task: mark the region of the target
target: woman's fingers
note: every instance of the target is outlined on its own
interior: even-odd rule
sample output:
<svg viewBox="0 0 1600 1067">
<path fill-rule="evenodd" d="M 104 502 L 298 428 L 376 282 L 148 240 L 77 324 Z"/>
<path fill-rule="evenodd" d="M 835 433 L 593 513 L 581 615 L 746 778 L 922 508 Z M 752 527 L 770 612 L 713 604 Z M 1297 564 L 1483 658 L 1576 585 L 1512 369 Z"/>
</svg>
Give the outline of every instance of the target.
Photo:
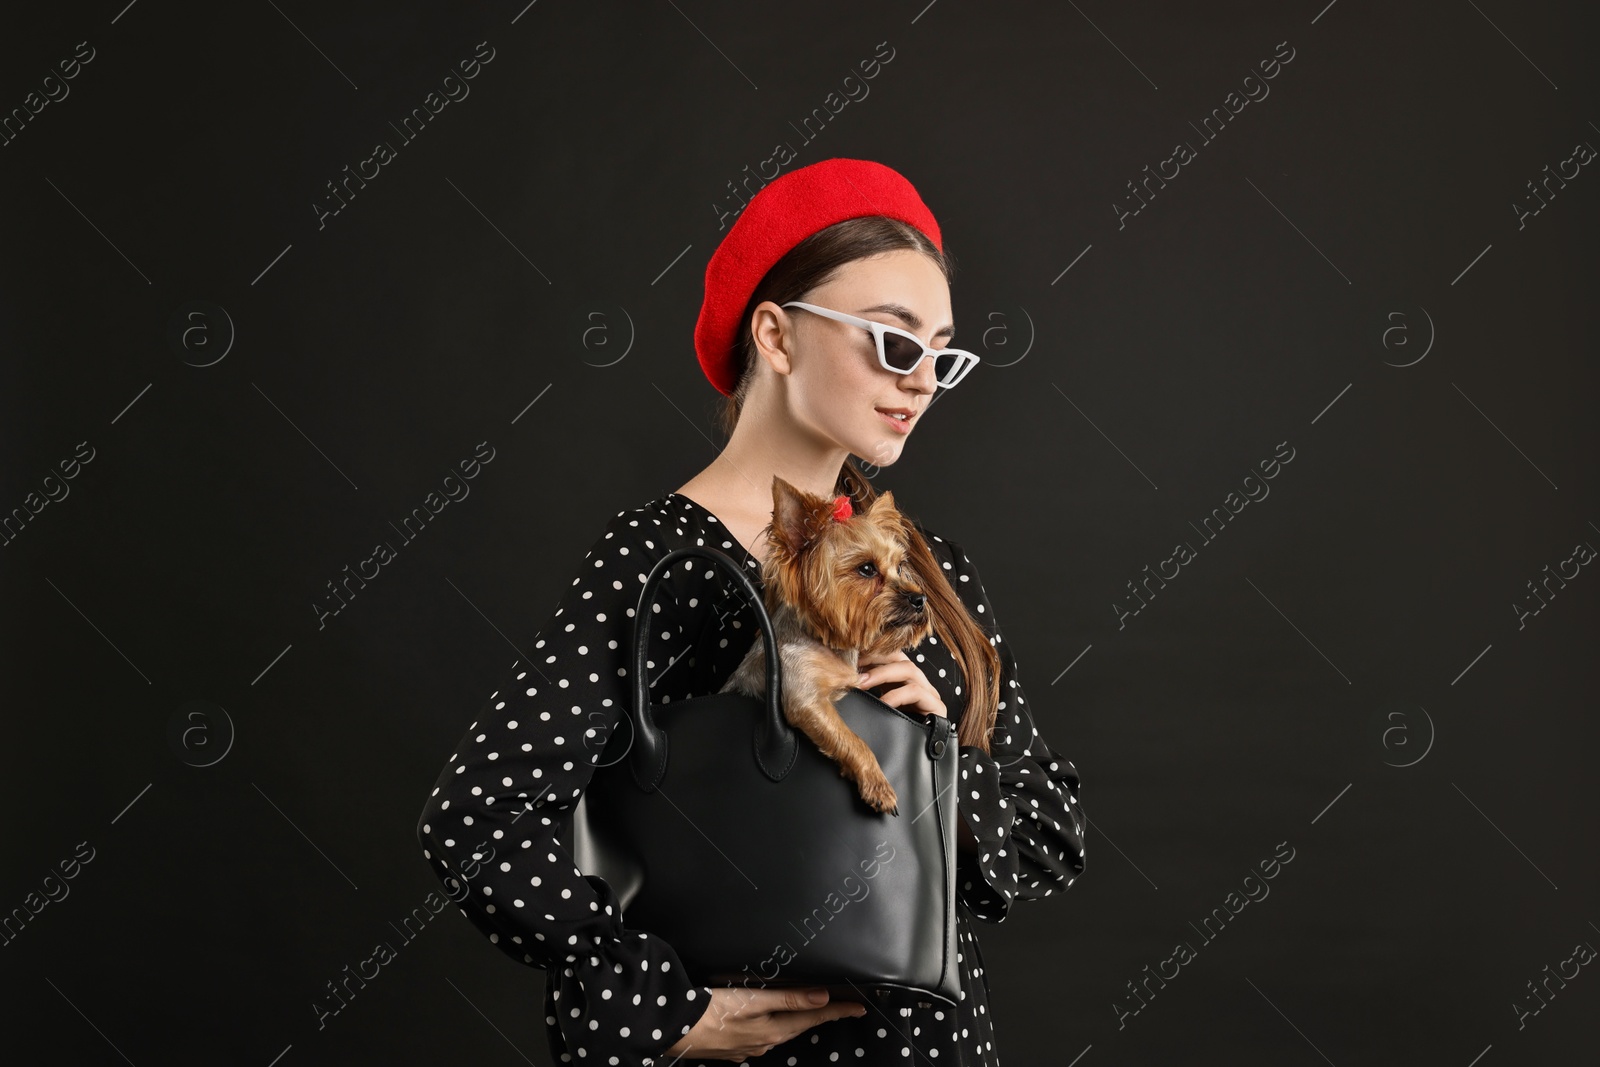
<svg viewBox="0 0 1600 1067">
<path fill-rule="evenodd" d="M 891 707 L 902 707 L 927 715 L 937 715 L 948 718 L 948 712 L 938 691 L 928 680 L 920 668 L 902 650 L 887 661 L 873 664 L 861 674 L 856 688 L 869 689 L 887 685 L 891 687 L 878 698 Z"/>
<path fill-rule="evenodd" d="M 875 666 L 863 672 L 862 683 L 858 687 L 870 688 L 889 683 L 906 684 L 926 681 L 921 671 L 913 665 L 897 663 Z"/>
<path fill-rule="evenodd" d="M 668 1053 L 682 1055 L 694 1047 L 703 1058 L 728 1059 L 734 1062 L 761 1055 L 822 1023 L 845 1017 L 858 1017 L 866 1013 L 866 1006 L 852 1001 L 827 1001 L 825 989 L 815 989 L 824 994 L 820 1004 L 808 998 L 813 988 L 774 989 L 721 987 L 713 990 L 713 1008 L 719 1008 L 717 1021 L 710 1021 L 711 1011 Z"/>
<path fill-rule="evenodd" d="M 747 991 L 748 1001 L 742 1014 L 777 1013 L 850 1013 L 855 1009 L 864 1009 L 864 1005 L 851 1000 L 831 1000 L 826 987 L 797 987 L 778 989 L 755 988 Z M 821 994 L 813 1000 L 813 994 Z"/>
<path fill-rule="evenodd" d="M 936 715 L 948 717 L 947 710 L 937 690 L 928 685 L 906 684 L 890 690 L 878 698 L 890 707 L 902 708 L 927 715 Z"/>
<path fill-rule="evenodd" d="M 798 987 L 781 989 L 760 989 L 752 991 L 758 999 L 754 1003 L 754 1010 L 771 1012 L 780 1011 L 804 1011 L 813 1009 L 828 1003 L 828 991 L 822 987 Z M 821 994 L 820 999 L 812 999 L 812 994 Z"/>
<path fill-rule="evenodd" d="M 773 1029 L 764 1031 L 759 1039 L 766 1046 L 750 1054 L 757 1055 L 764 1054 L 773 1047 L 788 1041 L 817 1025 L 840 1018 L 864 1016 L 867 1010 L 865 1005 L 851 1001 L 825 1001 L 820 1005 L 809 998 L 810 988 L 778 990 L 756 990 L 757 998 L 750 1003 L 746 1010 L 750 1015 L 766 1011 L 765 1025 Z"/>
<path fill-rule="evenodd" d="M 819 1024 L 842 1018 L 864 1016 L 867 1010 L 865 1005 L 853 1002 L 841 1001 L 828 1004 L 819 1008 L 776 1013 L 772 1017 L 774 1021 L 783 1027 L 784 1033 L 772 1043 L 781 1044 Z"/>
<path fill-rule="evenodd" d="M 871 666 L 882 665 L 892 663 L 911 663 L 910 657 L 902 649 L 891 655 L 883 657 L 858 657 L 858 667 L 864 671 Z"/>
<path fill-rule="evenodd" d="M 902 650 L 884 660 L 858 660 L 858 669 L 862 672 L 859 688 L 873 687 L 888 681 L 905 681 L 914 676 L 921 677 L 921 671 Z"/>
</svg>

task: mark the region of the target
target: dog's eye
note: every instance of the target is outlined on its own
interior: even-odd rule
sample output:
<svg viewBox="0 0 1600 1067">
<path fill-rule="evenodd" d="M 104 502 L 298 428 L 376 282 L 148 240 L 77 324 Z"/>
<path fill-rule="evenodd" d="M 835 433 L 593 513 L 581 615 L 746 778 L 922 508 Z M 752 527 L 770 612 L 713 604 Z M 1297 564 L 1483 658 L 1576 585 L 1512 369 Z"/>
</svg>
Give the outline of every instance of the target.
<svg viewBox="0 0 1600 1067">
<path fill-rule="evenodd" d="M 875 564 L 868 562 L 862 564 L 857 568 L 859 573 L 866 578 L 874 578 L 878 573 Z"/>
</svg>

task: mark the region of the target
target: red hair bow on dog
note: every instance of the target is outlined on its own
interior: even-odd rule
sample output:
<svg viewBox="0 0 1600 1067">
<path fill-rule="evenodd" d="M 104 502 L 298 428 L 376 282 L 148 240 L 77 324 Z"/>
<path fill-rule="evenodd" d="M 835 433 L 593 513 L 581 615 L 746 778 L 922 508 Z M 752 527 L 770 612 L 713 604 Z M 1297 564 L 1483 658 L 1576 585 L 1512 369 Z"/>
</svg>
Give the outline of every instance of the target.
<svg viewBox="0 0 1600 1067">
<path fill-rule="evenodd" d="M 849 495 L 841 494 L 834 499 L 831 517 L 833 521 L 842 522 L 850 518 L 854 514 Z"/>
</svg>

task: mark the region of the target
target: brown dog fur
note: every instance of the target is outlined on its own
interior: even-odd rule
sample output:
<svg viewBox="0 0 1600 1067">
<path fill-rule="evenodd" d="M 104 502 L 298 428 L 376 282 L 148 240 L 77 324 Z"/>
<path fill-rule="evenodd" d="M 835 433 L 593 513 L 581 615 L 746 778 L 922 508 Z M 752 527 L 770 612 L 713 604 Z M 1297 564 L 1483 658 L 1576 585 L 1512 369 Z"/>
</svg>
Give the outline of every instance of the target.
<svg viewBox="0 0 1600 1067">
<path fill-rule="evenodd" d="M 787 720 L 841 767 L 840 775 L 855 782 L 862 799 L 874 810 L 898 815 L 897 797 L 869 746 L 846 725 L 833 703 L 858 682 L 860 658 L 881 660 L 918 645 L 935 630 L 924 592 L 907 557 L 907 542 L 914 534 L 905 516 L 894 507 L 892 491 L 883 492 L 866 511 L 841 520 L 833 518 L 837 500 L 813 496 L 774 476 L 774 508 L 768 538 L 771 547 L 762 569 L 766 604 L 782 666 L 784 712 Z M 721 690 L 759 698 L 765 697 L 765 648 L 759 634 L 751 649 Z"/>
</svg>

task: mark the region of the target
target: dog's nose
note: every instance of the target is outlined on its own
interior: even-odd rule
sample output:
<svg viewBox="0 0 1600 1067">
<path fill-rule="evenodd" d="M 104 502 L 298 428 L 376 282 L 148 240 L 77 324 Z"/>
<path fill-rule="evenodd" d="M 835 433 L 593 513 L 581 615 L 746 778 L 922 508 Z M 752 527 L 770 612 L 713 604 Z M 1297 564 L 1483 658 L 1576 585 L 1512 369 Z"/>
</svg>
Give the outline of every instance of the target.
<svg viewBox="0 0 1600 1067">
<path fill-rule="evenodd" d="M 906 598 L 911 607 L 918 611 L 924 610 L 926 601 L 926 595 L 922 593 L 907 594 Z"/>
</svg>

